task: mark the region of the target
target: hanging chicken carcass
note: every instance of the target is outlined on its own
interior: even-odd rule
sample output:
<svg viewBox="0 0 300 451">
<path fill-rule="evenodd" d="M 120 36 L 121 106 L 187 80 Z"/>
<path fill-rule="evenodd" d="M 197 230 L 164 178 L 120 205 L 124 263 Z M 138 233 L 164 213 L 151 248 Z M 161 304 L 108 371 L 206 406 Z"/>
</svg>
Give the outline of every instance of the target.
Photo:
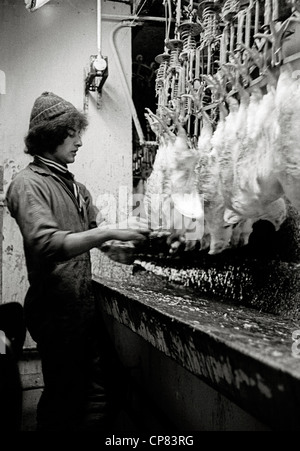
<svg viewBox="0 0 300 451">
<path fill-rule="evenodd" d="M 195 167 L 197 162 L 197 151 L 188 145 L 187 136 L 181 124 L 175 119 L 177 134 L 170 130 L 167 119 L 159 118 L 148 110 L 147 117 L 151 127 L 159 127 L 155 129 L 158 136 L 159 145 L 152 172 L 147 181 L 144 201 L 147 215 L 152 230 L 162 230 L 170 233 L 170 251 L 174 250 L 178 244 L 185 240 L 189 243 L 187 247 L 191 249 L 191 241 L 195 242 L 200 240 L 203 234 L 203 209 L 201 199 L 196 189 Z M 166 110 L 169 115 L 174 119 L 174 115 Z"/>
<path fill-rule="evenodd" d="M 299 142 L 300 132 L 300 30 L 300 13 L 296 10 L 288 20 L 287 18 L 285 31 L 282 37 L 281 47 L 282 57 L 282 63 L 275 96 L 276 107 L 278 114 L 278 138 L 275 150 L 275 171 L 286 195 L 296 209 L 300 212 L 300 146 Z"/>
</svg>

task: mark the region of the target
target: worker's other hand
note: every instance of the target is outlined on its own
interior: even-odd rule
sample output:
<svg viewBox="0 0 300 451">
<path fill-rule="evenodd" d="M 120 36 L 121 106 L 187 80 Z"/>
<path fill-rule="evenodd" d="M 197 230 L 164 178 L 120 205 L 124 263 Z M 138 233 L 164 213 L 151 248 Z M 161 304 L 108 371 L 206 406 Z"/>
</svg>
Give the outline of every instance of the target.
<svg viewBox="0 0 300 451">
<path fill-rule="evenodd" d="M 143 248 L 143 244 L 147 241 L 147 237 L 150 232 L 148 229 L 140 229 L 136 230 L 132 229 L 110 229 L 112 238 L 101 245 L 99 249 L 107 255 L 111 259 L 120 263 L 127 264 L 133 264 L 136 257 L 137 252 L 140 252 Z"/>
<path fill-rule="evenodd" d="M 129 229 L 124 230 L 120 229 L 116 229 L 114 234 L 115 236 L 114 240 L 127 241 L 131 241 L 135 244 L 140 244 L 144 242 L 147 238 L 148 234 L 149 235 L 150 231 L 146 229 L 141 229 L 137 230 Z"/>
<path fill-rule="evenodd" d="M 167 244 L 169 247 L 169 253 L 172 254 L 176 254 L 180 251 L 184 249 L 186 244 L 186 240 L 183 234 L 174 232 L 169 235 L 167 239 Z"/>
<path fill-rule="evenodd" d="M 150 230 L 148 227 L 148 223 L 147 219 L 135 216 L 132 216 L 123 221 L 112 224 L 106 223 L 101 223 L 98 227 L 101 229 L 105 229 L 114 230 L 115 235 L 114 239 L 124 241 L 135 241 L 139 242 L 144 240 L 150 234 Z"/>
</svg>

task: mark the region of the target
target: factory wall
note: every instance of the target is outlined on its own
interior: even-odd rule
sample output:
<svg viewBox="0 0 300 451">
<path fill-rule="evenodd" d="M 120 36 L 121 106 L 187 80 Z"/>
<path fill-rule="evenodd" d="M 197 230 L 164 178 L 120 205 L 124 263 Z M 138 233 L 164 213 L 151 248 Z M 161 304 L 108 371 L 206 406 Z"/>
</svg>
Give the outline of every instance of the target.
<svg viewBox="0 0 300 451">
<path fill-rule="evenodd" d="M 24 137 L 28 129 L 29 117 L 34 100 L 44 91 L 51 91 L 73 103 L 78 109 L 83 110 L 84 104 L 84 79 L 89 68 L 90 56 L 97 54 L 97 1 L 93 0 L 52 1 L 33 13 L 26 10 L 23 0 L 0 0 L 0 68 L 2 76 L 0 96 L 0 165 L 3 169 L 3 186 L 4 194 L 15 173 L 31 161 L 31 157 L 24 154 Z M 122 82 L 121 66 L 130 86 L 131 74 L 131 31 L 129 27 L 120 28 L 114 35 L 115 41 L 111 40 L 113 31 L 121 20 L 109 19 L 101 21 L 101 39 L 102 55 L 108 57 L 108 76 L 103 87 L 100 102 L 100 108 L 97 107 L 97 94 L 90 92 L 88 107 L 89 127 L 83 137 L 83 145 L 77 157 L 77 161 L 69 168 L 75 175 L 78 180 L 86 184 L 97 204 L 104 193 L 118 193 L 120 185 L 130 191 L 132 184 L 132 129 L 131 116 Z M 2 292 L 2 302 L 16 301 L 23 303 L 28 284 L 21 238 L 18 228 L 4 206 L 3 211 Z M 101 12 L 106 15 L 130 14 L 130 6 L 124 3 L 109 1 L 102 1 Z M 114 42 L 121 60 L 119 65 L 111 43 Z M 29 339 L 27 346 L 32 346 Z"/>
</svg>

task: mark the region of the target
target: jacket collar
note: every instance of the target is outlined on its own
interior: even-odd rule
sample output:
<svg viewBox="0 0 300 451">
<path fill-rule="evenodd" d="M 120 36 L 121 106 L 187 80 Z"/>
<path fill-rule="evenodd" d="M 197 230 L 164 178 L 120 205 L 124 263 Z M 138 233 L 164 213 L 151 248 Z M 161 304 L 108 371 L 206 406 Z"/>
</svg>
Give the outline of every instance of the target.
<svg viewBox="0 0 300 451">
<path fill-rule="evenodd" d="M 52 175 L 56 176 L 55 172 L 53 171 L 52 171 L 51 167 L 46 165 L 42 160 L 35 158 L 34 158 L 33 162 L 30 163 L 29 166 L 32 171 L 33 169 L 33 171 L 43 175 Z M 74 177 L 74 176 L 71 172 L 70 174 Z"/>
<path fill-rule="evenodd" d="M 33 162 L 29 163 L 29 167 L 31 170 L 40 174 L 47 175 L 53 175 L 52 171 L 43 163 L 35 160 Z"/>
</svg>

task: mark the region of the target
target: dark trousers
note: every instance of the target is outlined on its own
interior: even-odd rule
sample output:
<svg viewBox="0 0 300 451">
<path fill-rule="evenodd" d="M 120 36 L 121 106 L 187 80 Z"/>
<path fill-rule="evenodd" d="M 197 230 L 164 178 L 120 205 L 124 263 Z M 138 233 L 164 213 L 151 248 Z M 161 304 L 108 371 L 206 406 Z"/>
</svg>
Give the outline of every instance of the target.
<svg viewBox="0 0 300 451">
<path fill-rule="evenodd" d="M 48 331 L 37 343 L 41 359 L 44 382 L 44 390 L 38 404 L 37 415 L 37 431 L 50 430 L 64 431 L 95 430 L 102 432 L 108 428 L 109 414 L 107 392 L 105 386 L 105 362 L 101 354 L 98 341 L 91 326 L 85 328 L 69 329 L 57 328 L 54 324 L 52 328 L 53 335 Z"/>
</svg>

